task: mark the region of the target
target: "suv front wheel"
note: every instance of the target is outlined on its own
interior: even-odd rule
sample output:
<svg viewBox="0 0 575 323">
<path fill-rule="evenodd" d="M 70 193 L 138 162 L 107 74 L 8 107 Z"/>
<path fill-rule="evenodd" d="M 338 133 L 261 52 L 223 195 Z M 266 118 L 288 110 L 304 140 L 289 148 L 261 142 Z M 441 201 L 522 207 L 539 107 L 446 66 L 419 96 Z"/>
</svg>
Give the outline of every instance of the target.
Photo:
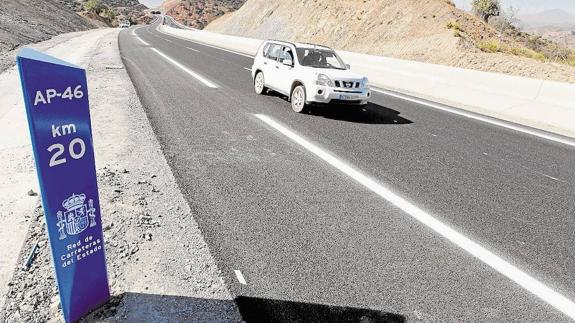
<svg viewBox="0 0 575 323">
<path fill-rule="evenodd" d="M 303 85 L 299 85 L 293 88 L 291 95 L 291 104 L 292 110 L 298 113 L 303 113 L 307 112 L 308 108 L 306 104 L 306 97 L 305 88 Z"/>
<path fill-rule="evenodd" d="M 266 90 L 264 76 L 262 72 L 258 72 L 255 77 L 254 82 L 254 87 L 255 91 L 257 94 L 261 94 L 265 92 Z"/>
</svg>

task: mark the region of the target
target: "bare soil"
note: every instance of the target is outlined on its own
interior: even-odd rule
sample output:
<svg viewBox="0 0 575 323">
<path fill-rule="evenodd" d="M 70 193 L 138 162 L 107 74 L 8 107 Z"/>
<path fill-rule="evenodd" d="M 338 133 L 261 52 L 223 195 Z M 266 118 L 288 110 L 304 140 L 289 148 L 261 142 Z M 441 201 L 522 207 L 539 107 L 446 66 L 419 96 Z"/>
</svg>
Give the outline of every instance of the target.
<svg viewBox="0 0 575 323">
<path fill-rule="evenodd" d="M 217 19 L 207 26 L 205 30 L 228 34 L 260 38 L 274 38 L 294 41 L 318 43 L 339 49 L 363 53 L 492 72 L 497 72 L 527 77 L 567 82 L 575 82 L 575 68 L 565 65 L 542 62 L 534 59 L 501 53 L 486 53 L 477 48 L 478 43 L 497 39 L 514 48 L 524 48 L 520 42 L 499 33 L 479 19 L 454 7 L 449 1 L 439 0 L 400 0 L 372 0 L 312 1 L 248 0 L 240 9 Z M 449 23 L 456 24 L 458 27 L 449 27 Z"/>
</svg>

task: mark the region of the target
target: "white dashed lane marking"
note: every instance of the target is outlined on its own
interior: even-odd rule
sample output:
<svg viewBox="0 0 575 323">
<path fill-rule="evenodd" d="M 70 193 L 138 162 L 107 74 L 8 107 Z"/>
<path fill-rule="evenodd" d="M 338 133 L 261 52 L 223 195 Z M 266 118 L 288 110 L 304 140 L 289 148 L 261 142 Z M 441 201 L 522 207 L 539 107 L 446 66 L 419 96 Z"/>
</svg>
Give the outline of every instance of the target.
<svg viewBox="0 0 575 323">
<path fill-rule="evenodd" d="M 152 50 L 174 65 L 190 75 L 208 87 L 213 88 L 218 88 L 218 86 L 197 73 L 186 67 L 160 51 L 154 48 L 152 48 Z"/>
<path fill-rule="evenodd" d="M 243 275 L 240 270 L 234 270 L 234 272 L 240 284 L 247 285 L 247 283 Z"/>
</svg>

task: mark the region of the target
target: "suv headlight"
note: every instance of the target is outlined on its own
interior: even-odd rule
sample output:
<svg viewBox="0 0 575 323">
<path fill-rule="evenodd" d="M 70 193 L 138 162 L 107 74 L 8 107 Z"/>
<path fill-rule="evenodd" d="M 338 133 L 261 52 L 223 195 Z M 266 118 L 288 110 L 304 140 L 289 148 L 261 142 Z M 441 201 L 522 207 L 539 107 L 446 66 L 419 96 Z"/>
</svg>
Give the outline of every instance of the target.
<svg viewBox="0 0 575 323">
<path fill-rule="evenodd" d="M 317 75 L 317 79 L 316 83 L 317 85 L 333 87 L 334 85 L 332 81 L 327 75 L 321 73 Z"/>
<path fill-rule="evenodd" d="M 369 85 L 368 78 L 366 77 L 364 77 L 361 82 L 361 87 L 365 88 L 369 87 Z"/>
</svg>

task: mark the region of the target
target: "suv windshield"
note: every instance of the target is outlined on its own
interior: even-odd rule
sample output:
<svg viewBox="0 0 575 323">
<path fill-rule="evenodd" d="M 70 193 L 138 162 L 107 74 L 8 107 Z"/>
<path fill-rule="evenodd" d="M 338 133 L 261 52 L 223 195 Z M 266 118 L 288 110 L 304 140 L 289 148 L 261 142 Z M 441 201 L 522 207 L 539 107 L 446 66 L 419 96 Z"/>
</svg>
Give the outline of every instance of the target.
<svg viewBox="0 0 575 323">
<path fill-rule="evenodd" d="M 312 48 L 296 48 L 298 60 L 302 66 L 307 66 L 317 68 L 328 68 L 346 70 L 346 66 L 343 62 L 335 52 L 331 50 Z"/>
</svg>

